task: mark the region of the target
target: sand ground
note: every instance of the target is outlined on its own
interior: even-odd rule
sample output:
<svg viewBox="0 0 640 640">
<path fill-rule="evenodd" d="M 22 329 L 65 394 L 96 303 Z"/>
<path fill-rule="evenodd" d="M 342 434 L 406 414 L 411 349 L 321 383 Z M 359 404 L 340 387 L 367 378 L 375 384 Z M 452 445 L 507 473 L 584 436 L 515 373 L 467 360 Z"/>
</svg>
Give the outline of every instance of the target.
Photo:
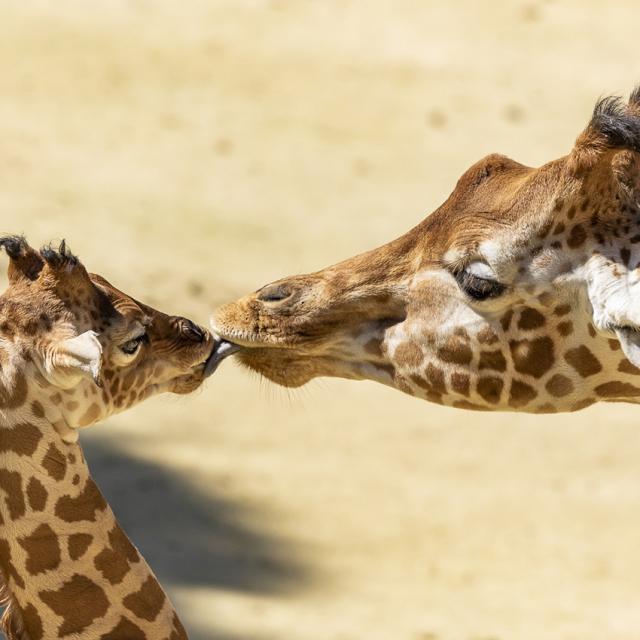
<svg viewBox="0 0 640 640">
<path fill-rule="evenodd" d="M 64 237 L 91 268 L 147 302 L 205 321 L 213 307 L 280 276 L 319 268 L 400 235 L 443 201 L 464 169 L 487 152 L 500 151 L 533 166 L 566 153 L 600 93 L 628 91 L 640 77 L 637 2 L 556 1 L 302 0 L 77 0 L 0 2 L 0 231 L 25 232 L 34 243 Z M 640 636 L 640 409 L 622 405 L 602 406 L 566 417 L 475 414 L 436 407 L 373 384 L 326 380 L 293 394 L 264 384 L 227 362 L 196 397 L 159 399 L 86 432 L 84 439 L 96 475 L 127 528 L 173 596 L 194 640 L 604 640 L 637 640 Z"/>
</svg>

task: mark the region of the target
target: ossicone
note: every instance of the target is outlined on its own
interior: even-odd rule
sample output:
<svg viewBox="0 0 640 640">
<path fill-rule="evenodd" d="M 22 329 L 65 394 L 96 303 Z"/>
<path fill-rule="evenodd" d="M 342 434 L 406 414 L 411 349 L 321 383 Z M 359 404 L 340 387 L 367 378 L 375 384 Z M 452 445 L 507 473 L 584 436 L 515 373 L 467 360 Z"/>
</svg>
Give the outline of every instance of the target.
<svg viewBox="0 0 640 640">
<path fill-rule="evenodd" d="M 68 248 L 64 239 L 56 246 L 50 244 L 37 251 L 31 247 L 23 236 L 14 235 L 0 237 L 0 247 L 4 248 L 10 259 L 8 274 L 10 283 L 14 284 L 20 280 L 37 281 L 46 287 L 56 287 L 70 285 L 76 287 L 90 284 L 90 279 L 84 267 L 78 258 Z"/>
<path fill-rule="evenodd" d="M 22 278 L 29 280 L 33 280 L 37 279 L 44 264 L 40 254 L 31 247 L 23 236 L 16 235 L 0 236 L 0 245 L 5 251 L 10 259 L 9 270 L 8 272 L 10 283 Z"/>
<path fill-rule="evenodd" d="M 81 264 L 78 257 L 71 253 L 64 239 L 60 243 L 58 249 L 54 248 L 52 244 L 46 246 L 41 249 L 40 253 L 45 262 L 51 267 L 55 269 L 66 268 L 64 267 L 73 268 Z"/>
<path fill-rule="evenodd" d="M 595 106 L 589 123 L 585 129 L 578 137 L 570 157 L 574 170 L 578 172 L 590 169 L 604 159 L 610 159 L 614 153 L 621 151 L 640 152 L 640 85 L 635 88 L 626 102 L 620 96 L 610 96 L 599 99 Z"/>
</svg>

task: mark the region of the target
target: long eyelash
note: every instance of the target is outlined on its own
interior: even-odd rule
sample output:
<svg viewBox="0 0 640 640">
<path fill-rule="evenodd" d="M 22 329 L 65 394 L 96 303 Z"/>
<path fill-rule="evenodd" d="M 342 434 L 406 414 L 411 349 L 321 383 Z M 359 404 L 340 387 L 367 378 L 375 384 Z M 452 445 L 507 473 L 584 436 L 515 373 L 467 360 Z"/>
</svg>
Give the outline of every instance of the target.
<svg viewBox="0 0 640 640">
<path fill-rule="evenodd" d="M 496 297 L 502 294 L 506 288 L 505 285 L 493 280 L 488 280 L 472 274 L 464 270 L 454 274 L 460 288 L 468 295 L 472 298 L 478 300 L 484 300 Z"/>
</svg>

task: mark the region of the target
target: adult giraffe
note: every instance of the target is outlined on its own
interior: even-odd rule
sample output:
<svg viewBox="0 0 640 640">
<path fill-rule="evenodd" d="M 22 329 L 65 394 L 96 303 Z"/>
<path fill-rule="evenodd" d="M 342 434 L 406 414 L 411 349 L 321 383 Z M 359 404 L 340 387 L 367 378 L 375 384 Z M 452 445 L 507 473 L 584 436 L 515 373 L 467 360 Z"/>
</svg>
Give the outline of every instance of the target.
<svg viewBox="0 0 640 640">
<path fill-rule="evenodd" d="M 78 640 L 186 640 L 186 634 L 172 606 L 152 572 L 119 525 L 89 473 L 78 441 L 78 430 L 160 392 L 187 393 L 197 388 L 213 365 L 215 352 L 211 334 L 184 318 L 168 316 L 131 299 L 99 276 L 88 274 L 82 264 L 64 247 L 35 251 L 21 237 L 0 238 L 0 244 L 10 256 L 9 287 L 0 298 L 0 574 L 3 579 L 3 604 L 8 605 L 1 625 L 10 640 L 46 640 L 69 637 Z"/>
<path fill-rule="evenodd" d="M 486 157 L 466 171 L 445 203 L 413 230 L 387 245 L 312 274 L 285 278 L 218 310 L 212 321 L 214 331 L 231 344 L 226 352 L 236 351 L 241 362 L 281 385 L 298 386 L 317 376 L 372 379 L 434 402 L 467 409 L 549 412 L 578 410 L 599 401 L 637 401 L 640 397 L 640 236 L 640 89 L 635 90 L 626 104 L 617 97 L 598 101 L 590 122 L 568 155 L 534 170 L 499 154 Z"/>
</svg>

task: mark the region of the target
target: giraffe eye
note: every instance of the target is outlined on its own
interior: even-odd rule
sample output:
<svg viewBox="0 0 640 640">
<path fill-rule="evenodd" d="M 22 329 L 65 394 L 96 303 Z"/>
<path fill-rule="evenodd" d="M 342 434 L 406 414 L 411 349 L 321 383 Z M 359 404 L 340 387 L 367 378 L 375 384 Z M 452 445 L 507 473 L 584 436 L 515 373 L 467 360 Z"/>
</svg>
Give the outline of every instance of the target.
<svg viewBox="0 0 640 640">
<path fill-rule="evenodd" d="M 505 285 L 491 278 L 474 274 L 468 269 L 464 269 L 454 274 L 454 275 L 461 290 L 474 300 L 481 301 L 486 300 L 500 296 L 506 289 Z"/>
<path fill-rule="evenodd" d="M 138 351 L 141 346 L 147 339 L 146 332 L 137 337 L 128 341 L 119 347 L 125 354 L 130 355 L 134 355 Z"/>
</svg>

